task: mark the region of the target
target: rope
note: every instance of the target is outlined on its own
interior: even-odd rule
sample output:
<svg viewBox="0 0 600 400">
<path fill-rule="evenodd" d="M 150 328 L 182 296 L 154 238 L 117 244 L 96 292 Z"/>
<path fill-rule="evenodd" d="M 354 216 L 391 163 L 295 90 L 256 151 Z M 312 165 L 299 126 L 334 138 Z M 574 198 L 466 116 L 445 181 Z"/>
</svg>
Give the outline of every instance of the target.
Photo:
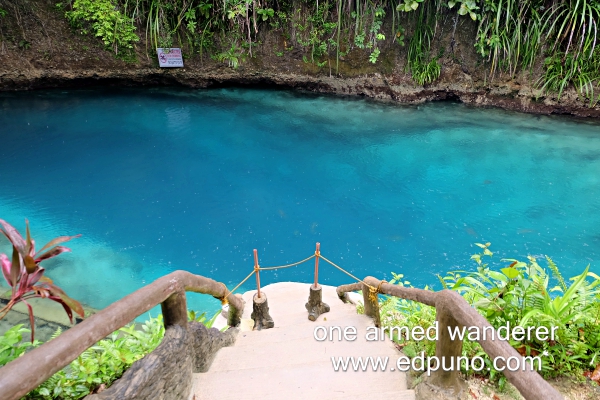
<svg viewBox="0 0 600 400">
<path fill-rule="evenodd" d="M 225 294 L 221 300 L 222 304 L 228 304 L 227 297 L 234 292 L 243 284 L 255 273 L 261 270 L 272 270 L 292 267 L 303 263 L 315 257 L 314 254 L 307 258 L 297 262 L 285 265 L 280 266 L 266 267 L 255 266 L 252 272 L 238 284 L 235 288 L 230 291 L 227 288 L 226 284 L 221 283 L 225 289 Z"/>
<path fill-rule="evenodd" d="M 245 278 L 232 290 L 228 291 L 225 284 L 221 283 L 224 286 L 226 294 L 221 298 L 222 304 L 227 304 L 227 297 L 238 289 L 243 284 L 255 273 L 257 273 L 262 270 L 273 270 L 293 267 L 303 263 L 315 257 L 319 257 L 350 277 L 368 287 L 369 291 L 369 297 L 372 301 L 376 301 L 378 293 L 380 293 L 381 285 L 388 282 L 384 280 L 382 280 L 377 287 L 372 286 L 363 281 L 362 279 L 358 278 L 352 274 L 320 254 L 316 250 L 314 254 L 300 261 L 293 263 L 279 266 L 265 267 L 261 267 L 255 264 L 253 271 Z"/>
<path fill-rule="evenodd" d="M 239 283 L 235 288 L 230 291 L 227 290 L 227 288 L 225 284 L 221 283 L 224 287 L 226 291 L 226 294 L 220 299 L 223 305 L 228 303 L 227 298 L 230 295 L 228 294 L 232 294 L 243 284 L 255 273 L 254 269 L 250 274 Z"/>
<path fill-rule="evenodd" d="M 259 270 L 270 270 L 286 268 L 292 267 L 303 263 L 315 257 L 314 253 L 313 255 L 312 255 L 305 259 L 297 262 L 285 265 L 280 266 L 266 267 L 260 267 Z"/>
<path fill-rule="evenodd" d="M 353 275 L 326 258 L 324 256 L 320 255 L 320 259 L 321 258 L 330 264 L 346 274 L 357 281 L 367 286 L 372 291 L 378 292 L 378 288 L 372 287 L 374 286 L 369 285 L 362 280 Z"/>
<path fill-rule="evenodd" d="M 369 297 L 372 302 L 376 302 L 378 293 L 380 293 L 381 286 L 383 283 L 387 283 L 387 281 L 383 280 L 382 280 L 376 288 L 369 286 Z"/>
</svg>

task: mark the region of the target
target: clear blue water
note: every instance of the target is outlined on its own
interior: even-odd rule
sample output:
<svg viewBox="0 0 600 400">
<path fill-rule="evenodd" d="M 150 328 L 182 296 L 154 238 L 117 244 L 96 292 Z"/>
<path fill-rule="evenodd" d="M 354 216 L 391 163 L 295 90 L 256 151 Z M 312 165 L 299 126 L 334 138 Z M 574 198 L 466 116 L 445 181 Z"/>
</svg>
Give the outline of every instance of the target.
<svg viewBox="0 0 600 400">
<path fill-rule="evenodd" d="M 402 273 L 417 287 L 438 282 L 435 274 L 454 269 L 475 267 L 469 258 L 477 249 L 473 243 L 490 241 L 499 266 L 501 258 L 549 254 L 569 274 L 579 273 L 588 263 L 598 274 L 600 254 L 600 124 L 561 118 L 536 116 L 443 103 L 409 107 L 361 100 L 309 95 L 279 91 L 230 89 L 203 91 L 164 89 L 30 92 L 0 95 L 0 217 L 23 230 L 26 217 L 39 244 L 55 236 L 80 233 L 84 236 L 70 243 L 73 252 L 47 262 L 48 274 L 72 296 L 99 309 L 170 271 L 183 269 L 235 285 L 253 269 L 252 250 L 257 247 L 263 267 L 296 261 L 313 254 L 316 241 L 321 243 L 322 254 L 359 276 L 391 277 L 391 272 Z M 261 282 L 312 281 L 314 262 L 297 268 L 261 273 Z M 320 282 L 335 285 L 353 281 L 338 271 L 321 262 Z M 191 307 L 202 309 L 218 306 L 209 296 L 191 296 Z M 0 250 L 8 252 L 7 241 L 0 239 Z M 255 281 L 251 279 L 241 290 L 252 290 Z"/>
</svg>

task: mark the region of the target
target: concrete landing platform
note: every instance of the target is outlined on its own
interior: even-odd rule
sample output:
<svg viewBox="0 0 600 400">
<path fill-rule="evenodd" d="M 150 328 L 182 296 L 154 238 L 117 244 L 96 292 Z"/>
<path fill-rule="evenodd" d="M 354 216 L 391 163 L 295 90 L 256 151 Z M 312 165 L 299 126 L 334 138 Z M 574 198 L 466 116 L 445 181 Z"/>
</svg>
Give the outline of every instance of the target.
<svg viewBox="0 0 600 400">
<path fill-rule="evenodd" d="M 275 328 L 258 331 L 251 331 L 252 298 L 256 291 L 246 292 L 243 296 L 246 303 L 242 323 L 242 329 L 234 346 L 220 349 L 208 372 L 195 375 L 195 399 L 237 399 L 291 400 L 300 399 L 349 399 L 354 398 L 414 400 L 414 391 L 406 389 L 406 378 L 404 373 L 396 370 L 396 361 L 400 354 L 388 339 L 381 341 L 366 341 L 367 326 L 372 326 L 371 319 L 356 313 L 356 307 L 339 300 L 333 286 L 323 286 L 323 301 L 330 305 L 331 311 L 322 315 L 314 322 L 308 321 L 308 313 L 304 307 L 309 295 L 309 284 L 291 283 L 276 283 L 260 289 L 267 295 L 271 316 L 275 323 Z M 365 370 L 354 371 L 350 362 L 347 371 L 334 371 L 331 357 L 359 357 L 388 358 L 386 371 L 374 371 L 371 365 Z M 356 327 L 357 337 L 355 341 L 338 340 L 336 331 L 334 340 L 319 341 L 314 337 L 315 327 L 326 327 L 317 331 L 319 339 L 332 327 Z"/>
</svg>

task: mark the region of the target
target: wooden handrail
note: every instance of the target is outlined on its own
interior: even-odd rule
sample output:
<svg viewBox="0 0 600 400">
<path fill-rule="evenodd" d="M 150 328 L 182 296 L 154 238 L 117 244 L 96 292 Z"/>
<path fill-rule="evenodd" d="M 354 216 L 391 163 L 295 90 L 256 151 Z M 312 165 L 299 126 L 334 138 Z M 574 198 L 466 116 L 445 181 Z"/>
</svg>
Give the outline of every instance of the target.
<svg viewBox="0 0 600 400">
<path fill-rule="evenodd" d="M 71 362 L 87 349 L 113 332 L 129 323 L 137 317 L 160 303 L 162 308 L 165 327 L 176 325 L 187 327 L 186 291 L 208 294 L 221 299 L 227 295 L 227 300 L 230 304 L 228 322 L 232 327 L 239 324 L 243 308 L 243 299 L 230 293 L 225 285 L 214 280 L 184 271 L 175 271 L 136 291 L 86 319 L 82 322 L 64 332 L 56 338 L 48 342 L 0 368 L 0 398 L 4 400 L 18 400 Z"/>
<path fill-rule="evenodd" d="M 438 340 L 436 344 L 436 356 L 440 359 L 460 356 L 462 352 L 462 340 L 451 340 L 448 329 L 456 327 L 463 328 L 476 327 L 482 331 L 484 327 L 491 327 L 490 323 L 473 308 L 467 302 L 461 295 L 454 291 L 446 290 L 435 292 L 420 289 L 408 288 L 383 282 L 373 277 L 366 277 L 363 281 L 368 285 L 378 289 L 379 293 L 419 302 L 436 308 L 436 320 L 438 324 Z M 531 365 L 527 370 L 510 371 L 506 367 L 505 362 L 498 362 L 498 366 L 505 367 L 502 372 L 507 378 L 527 400 L 564 400 L 563 396 L 534 370 Z M 523 364 L 525 360 L 506 340 L 484 340 L 482 336 L 478 342 L 491 359 L 506 360 L 512 357 L 517 357 Z M 379 313 L 378 302 L 369 298 L 369 286 L 365 287 L 362 283 L 339 286 L 336 292 L 341 299 L 346 298 L 346 292 L 362 289 L 365 303 L 365 314 L 373 318 L 377 327 L 379 323 Z M 447 372 L 439 368 L 431 375 L 431 383 L 443 389 L 452 389 L 458 380 L 459 367 Z"/>
</svg>

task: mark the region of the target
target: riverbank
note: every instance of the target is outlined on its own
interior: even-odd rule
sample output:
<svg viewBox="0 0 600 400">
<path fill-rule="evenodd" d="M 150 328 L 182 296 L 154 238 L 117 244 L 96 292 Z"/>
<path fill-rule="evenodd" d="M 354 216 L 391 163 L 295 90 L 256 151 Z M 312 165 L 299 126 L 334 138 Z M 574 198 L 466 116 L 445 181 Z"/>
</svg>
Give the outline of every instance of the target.
<svg viewBox="0 0 600 400">
<path fill-rule="evenodd" d="M 174 85 L 198 88 L 257 85 L 351 96 L 362 96 L 382 100 L 404 103 L 451 100 L 484 107 L 496 107 L 535 114 L 561 114 L 589 118 L 600 118 L 600 105 L 592 106 L 569 85 L 560 96 L 539 90 L 537 82 L 542 71 L 541 59 L 532 70 L 513 74 L 497 72 L 490 78 L 489 68 L 476 53 L 471 40 L 473 25 L 471 21 L 461 19 L 451 36 L 451 20 L 440 27 L 439 40 L 432 49 L 442 54 L 438 60 L 440 67 L 440 77 L 429 84 L 417 85 L 406 68 L 406 49 L 390 40 L 381 43 L 381 53 L 376 63 L 369 62 L 369 50 L 356 48 L 338 60 L 333 52 L 321 63 L 310 62 L 306 55 L 306 49 L 293 45 L 283 30 L 261 30 L 251 58 L 240 53 L 236 68 L 218 58 L 218 49 L 209 54 L 194 51 L 184 55 L 185 69 L 161 69 L 143 31 L 137 32 L 140 39 L 126 61 L 107 50 L 99 39 L 91 35 L 82 35 L 70 26 L 62 10 L 57 8 L 54 2 L 43 0 L 29 0 L 27 10 L 17 20 L 11 13 L 11 8 L 0 21 L 2 40 L 0 50 L 3 62 L 0 66 L 0 91 L 93 86 L 145 86 Z M 392 25 L 386 19 L 383 26 Z"/>
<path fill-rule="evenodd" d="M 450 100 L 483 107 L 498 107 L 509 110 L 545 115 L 560 114 L 588 118 L 600 118 L 600 107 L 591 108 L 581 105 L 573 93 L 564 94 L 560 102 L 550 97 L 537 98 L 539 91 L 526 84 L 508 82 L 490 87 L 480 86 L 473 82 L 472 77 L 466 74 L 451 82 L 443 79 L 425 87 L 415 86 L 400 74 L 385 75 L 377 72 L 373 74 L 355 77 L 341 78 L 330 76 L 287 73 L 240 67 L 237 71 L 218 65 L 208 67 L 200 68 L 191 67 L 175 70 L 168 70 L 149 67 L 124 69 L 40 69 L 36 68 L 0 72 L 0 89 L 5 90 L 29 90 L 53 88 L 77 88 L 101 85 L 124 86 L 166 86 L 173 85 L 194 88 L 211 88 L 227 86 L 252 86 L 273 87 L 349 96 L 360 96 L 406 104 L 416 104 L 425 102 Z"/>
</svg>

